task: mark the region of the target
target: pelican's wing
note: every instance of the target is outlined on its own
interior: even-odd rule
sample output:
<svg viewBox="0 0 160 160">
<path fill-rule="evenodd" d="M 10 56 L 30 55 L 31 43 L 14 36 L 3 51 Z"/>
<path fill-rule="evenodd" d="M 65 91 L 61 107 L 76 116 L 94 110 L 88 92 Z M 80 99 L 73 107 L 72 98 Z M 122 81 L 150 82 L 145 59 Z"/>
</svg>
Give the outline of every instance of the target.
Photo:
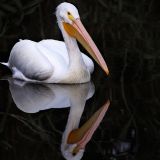
<svg viewBox="0 0 160 160">
<path fill-rule="evenodd" d="M 53 54 L 54 52 L 54 54 L 58 54 L 62 56 L 65 60 L 68 65 L 69 61 L 68 54 L 65 43 L 61 41 L 49 39 L 45 39 L 47 40 L 43 40 L 38 43 L 47 49 Z"/>
<path fill-rule="evenodd" d="M 20 42 L 16 43 L 11 52 L 9 60 L 9 66 L 12 70 L 13 72 L 13 76 L 16 78 L 28 80 L 30 79 L 32 80 L 43 81 L 51 77 L 55 72 L 55 69 L 57 72 L 61 72 L 61 69 L 65 68 L 65 65 L 67 65 L 66 59 L 65 59 L 59 54 L 56 51 L 57 48 L 55 46 L 55 50 L 52 50 L 48 49 L 39 43 L 33 41 L 27 40 L 21 40 Z"/>
<path fill-rule="evenodd" d="M 53 52 L 57 54 L 62 56 L 65 60 L 68 65 L 69 61 L 67 49 L 65 43 L 61 41 L 49 39 L 45 40 L 43 40 L 38 43 L 40 44 L 44 47 L 45 47 L 53 53 Z M 82 56 L 85 63 L 90 72 L 92 73 L 94 69 L 94 64 L 92 60 L 86 55 L 83 53 L 82 52 Z"/>
</svg>

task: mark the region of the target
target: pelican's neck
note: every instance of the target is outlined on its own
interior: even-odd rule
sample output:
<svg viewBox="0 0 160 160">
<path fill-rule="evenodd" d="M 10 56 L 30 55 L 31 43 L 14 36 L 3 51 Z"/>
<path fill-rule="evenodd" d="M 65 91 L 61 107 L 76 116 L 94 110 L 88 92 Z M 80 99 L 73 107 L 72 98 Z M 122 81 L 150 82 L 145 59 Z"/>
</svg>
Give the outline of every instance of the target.
<svg viewBox="0 0 160 160">
<path fill-rule="evenodd" d="M 68 56 L 69 60 L 68 66 L 65 71 L 66 71 L 65 75 L 64 73 L 62 78 L 61 76 L 61 83 L 84 83 L 90 81 L 90 73 L 87 67 L 84 62 L 83 58 L 78 46 L 76 39 L 68 35 L 68 34 L 65 30 L 61 21 L 58 20 L 59 27 L 61 30 L 66 46 L 68 52 Z"/>
<path fill-rule="evenodd" d="M 65 42 L 68 53 L 69 59 L 69 67 L 71 68 L 75 67 L 74 68 L 76 67 L 81 68 L 82 66 L 82 69 L 85 65 L 84 61 L 83 60 L 82 55 L 79 49 L 76 39 L 68 35 L 68 34 L 65 30 L 62 24 L 62 23 L 61 21 L 60 25 L 59 25 L 62 32 L 63 37 Z"/>
</svg>

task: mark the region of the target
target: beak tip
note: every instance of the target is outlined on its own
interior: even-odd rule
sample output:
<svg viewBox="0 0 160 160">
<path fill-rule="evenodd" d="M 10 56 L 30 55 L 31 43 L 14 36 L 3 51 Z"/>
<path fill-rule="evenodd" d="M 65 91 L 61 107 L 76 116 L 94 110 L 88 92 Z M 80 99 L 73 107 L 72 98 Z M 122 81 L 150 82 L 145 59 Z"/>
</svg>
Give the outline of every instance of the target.
<svg viewBox="0 0 160 160">
<path fill-rule="evenodd" d="M 105 69 L 105 72 L 108 76 L 109 74 L 109 70 L 107 69 L 109 68 Z"/>
</svg>

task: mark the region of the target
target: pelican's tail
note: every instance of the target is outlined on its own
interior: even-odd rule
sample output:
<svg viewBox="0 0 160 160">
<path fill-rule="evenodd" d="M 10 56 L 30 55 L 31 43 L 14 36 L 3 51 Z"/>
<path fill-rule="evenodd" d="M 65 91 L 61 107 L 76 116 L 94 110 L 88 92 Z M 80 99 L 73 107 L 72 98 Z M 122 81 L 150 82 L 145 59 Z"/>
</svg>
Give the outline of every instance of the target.
<svg viewBox="0 0 160 160">
<path fill-rule="evenodd" d="M 11 77 L 11 72 L 10 72 L 11 71 L 9 67 L 9 63 L 6 63 L 6 62 L 0 62 L 0 64 L 2 64 L 3 66 L 0 67 L 0 82 L 1 80 L 8 80 L 9 81 Z M 4 68 L 3 66 L 5 66 Z M 1 67 L 2 67 L 2 68 Z M 6 68 L 5 68 L 6 67 Z M 1 72 L 2 71 L 2 72 Z"/>
<path fill-rule="evenodd" d="M 3 62 L 0 62 L 0 64 L 4 65 L 8 67 L 9 67 L 8 61 L 7 63 Z"/>
</svg>

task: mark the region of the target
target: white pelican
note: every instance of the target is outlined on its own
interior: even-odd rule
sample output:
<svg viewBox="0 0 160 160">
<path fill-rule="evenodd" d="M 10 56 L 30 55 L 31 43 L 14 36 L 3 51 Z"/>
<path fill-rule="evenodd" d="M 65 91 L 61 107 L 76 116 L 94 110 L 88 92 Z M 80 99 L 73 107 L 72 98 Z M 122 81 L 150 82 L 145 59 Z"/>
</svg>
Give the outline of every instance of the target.
<svg viewBox="0 0 160 160">
<path fill-rule="evenodd" d="M 56 15 L 59 27 L 62 33 L 64 40 L 64 42 L 59 41 L 55 40 L 43 40 L 39 42 L 35 42 L 30 40 L 21 40 L 15 44 L 11 51 L 8 63 L 1 63 L 7 66 L 11 69 L 13 74 L 13 78 L 34 82 L 55 83 L 84 83 L 90 81 L 90 73 L 92 73 L 94 69 L 94 65 L 91 59 L 84 54 L 80 52 L 76 39 L 77 39 L 90 54 L 106 73 L 109 74 L 109 71 L 105 62 L 98 49 L 93 41 L 85 29 L 80 20 L 79 14 L 77 8 L 73 5 L 69 3 L 64 2 L 59 5 L 56 10 Z"/>
</svg>

